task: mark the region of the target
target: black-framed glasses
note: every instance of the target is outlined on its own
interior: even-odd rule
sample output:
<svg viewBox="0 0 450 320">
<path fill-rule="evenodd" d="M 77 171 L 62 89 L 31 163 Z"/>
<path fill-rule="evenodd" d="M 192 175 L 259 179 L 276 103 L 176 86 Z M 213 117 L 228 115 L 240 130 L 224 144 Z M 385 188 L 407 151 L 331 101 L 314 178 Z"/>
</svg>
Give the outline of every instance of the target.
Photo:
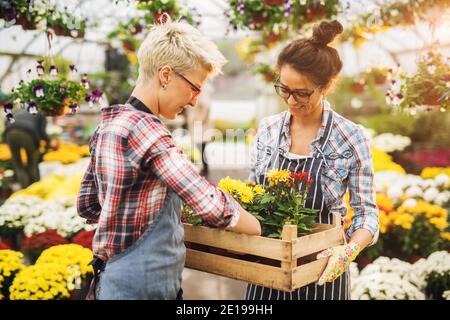
<svg viewBox="0 0 450 320">
<path fill-rule="evenodd" d="M 317 86 L 316 88 L 311 91 L 304 90 L 300 89 L 292 90 L 286 87 L 280 83 L 279 82 L 275 84 L 274 85 L 275 90 L 279 96 L 286 100 L 288 100 L 291 95 L 292 95 L 294 99 L 297 103 L 304 104 L 308 103 L 310 99 L 310 97 L 314 94 L 317 89 L 321 87 L 322 86 Z"/>
<path fill-rule="evenodd" d="M 180 73 L 174 70 L 173 70 L 175 74 L 187 82 L 191 87 L 193 92 L 193 96 L 192 99 L 193 99 L 198 96 L 201 92 L 201 87 L 199 87 L 183 75 Z"/>
</svg>

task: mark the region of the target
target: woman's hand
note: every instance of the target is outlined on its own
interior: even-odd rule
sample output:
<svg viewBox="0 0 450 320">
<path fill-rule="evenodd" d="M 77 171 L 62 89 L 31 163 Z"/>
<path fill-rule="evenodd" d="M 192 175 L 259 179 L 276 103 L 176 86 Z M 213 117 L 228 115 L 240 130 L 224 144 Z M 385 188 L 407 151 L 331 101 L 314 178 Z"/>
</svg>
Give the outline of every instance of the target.
<svg viewBox="0 0 450 320">
<path fill-rule="evenodd" d="M 343 245 L 329 248 L 323 251 L 317 255 L 317 259 L 323 259 L 328 257 L 328 262 L 324 271 L 318 281 L 318 285 L 322 285 L 326 282 L 330 282 L 334 280 L 342 274 L 355 259 L 361 250 L 360 246 L 354 241 L 351 241 L 347 244 Z"/>
<path fill-rule="evenodd" d="M 224 229 L 227 230 L 234 231 L 247 234 L 252 235 L 260 236 L 261 234 L 261 226 L 259 221 L 251 214 L 245 210 L 241 207 L 238 209 L 240 210 L 240 214 L 239 219 L 237 223 L 234 227 L 228 227 Z"/>
</svg>

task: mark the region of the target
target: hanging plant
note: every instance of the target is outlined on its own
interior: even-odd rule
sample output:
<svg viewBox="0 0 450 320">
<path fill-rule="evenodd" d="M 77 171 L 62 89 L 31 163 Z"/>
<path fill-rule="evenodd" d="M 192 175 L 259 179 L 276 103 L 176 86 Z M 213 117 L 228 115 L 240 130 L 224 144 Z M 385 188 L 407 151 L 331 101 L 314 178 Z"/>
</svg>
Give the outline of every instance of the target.
<svg viewBox="0 0 450 320">
<path fill-rule="evenodd" d="M 363 76 L 366 83 L 372 82 L 376 84 L 377 85 L 382 85 L 386 83 L 389 70 L 388 68 L 380 67 L 374 67 L 364 72 Z"/>
<path fill-rule="evenodd" d="M 191 13 L 188 10 L 181 6 L 177 0 L 165 0 L 151 1 L 139 1 L 136 7 L 138 11 L 137 14 L 138 16 L 131 19 L 127 22 L 120 23 L 117 28 L 108 34 L 108 39 L 111 40 L 118 39 L 124 51 L 128 53 L 132 53 L 136 51 L 144 37 L 142 31 L 149 25 L 160 23 L 160 19 L 165 12 L 173 20 L 184 20 L 191 24 L 198 24 Z"/>
<path fill-rule="evenodd" d="M 90 90 L 90 85 L 85 74 L 82 76 L 80 81 L 69 80 L 62 76 L 58 76 L 56 67 L 51 65 L 48 69 L 48 73 L 45 73 L 45 67 L 42 61 L 38 61 L 36 68 L 36 73 L 39 77 L 28 82 L 21 81 L 18 86 L 14 88 L 9 102 L 4 106 L 4 110 L 9 121 L 14 121 L 12 112 L 14 105 L 25 106 L 29 113 L 34 114 L 40 112 L 47 116 L 60 116 L 66 113 L 75 114 L 79 109 L 81 103 L 88 103 L 91 105 L 96 102 L 99 102 L 102 97 L 102 93 L 98 90 Z M 75 66 L 71 64 L 71 78 L 80 78 Z"/>
<path fill-rule="evenodd" d="M 47 22 L 47 26 L 52 29 L 55 35 L 62 36 L 67 36 L 75 38 L 83 38 L 85 34 L 86 26 L 86 20 L 83 18 L 77 18 L 66 11 L 64 12 L 57 12 L 51 13 L 46 17 Z"/>
<path fill-rule="evenodd" d="M 267 64 L 261 63 L 254 69 L 254 74 L 258 74 L 262 76 L 264 81 L 268 83 L 274 83 L 274 82 L 277 78 L 277 74 L 274 68 L 271 66 Z"/>
<path fill-rule="evenodd" d="M 429 110 L 437 108 L 442 111 L 446 111 L 450 106 L 449 94 L 450 92 L 450 66 L 447 59 L 442 56 L 437 50 L 432 50 L 421 57 L 418 63 L 418 69 L 416 74 L 410 75 L 399 72 L 397 79 L 391 80 L 391 87 L 387 93 L 387 102 L 392 105 L 401 109 L 408 109 L 412 114 L 419 110 Z"/>
<path fill-rule="evenodd" d="M 39 9 L 37 5 L 32 1 L 23 0 L 13 1 L 0 1 L 0 17 L 6 21 L 8 26 L 13 25 L 21 25 L 24 30 L 33 30 L 37 29 L 37 24 L 43 19 L 43 15 L 39 15 Z"/>
</svg>

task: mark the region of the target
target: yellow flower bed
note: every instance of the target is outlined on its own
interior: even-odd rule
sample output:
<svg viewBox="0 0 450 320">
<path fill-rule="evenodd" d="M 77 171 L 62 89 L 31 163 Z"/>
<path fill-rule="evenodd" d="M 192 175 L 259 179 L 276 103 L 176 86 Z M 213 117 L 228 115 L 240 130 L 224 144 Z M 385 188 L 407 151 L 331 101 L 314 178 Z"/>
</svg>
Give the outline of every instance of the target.
<svg viewBox="0 0 450 320">
<path fill-rule="evenodd" d="M 59 264 L 65 266 L 66 269 L 70 269 L 70 267 L 75 267 L 79 268 L 80 275 L 83 277 L 89 273 L 93 273 L 93 268 L 87 264 L 93 259 L 93 255 L 92 251 L 77 244 L 66 244 L 62 245 L 53 246 L 43 251 L 36 262 L 36 264 L 58 263 Z"/>
<path fill-rule="evenodd" d="M 23 263 L 23 253 L 11 250 L 0 250 L 0 300 L 7 298 L 2 294 L 3 282 L 8 278 L 15 275 L 15 273 L 20 271 L 26 267 Z"/>
<path fill-rule="evenodd" d="M 441 231 L 444 231 L 448 226 L 447 218 L 448 216 L 447 210 L 439 206 L 430 204 L 424 201 L 418 201 L 415 206 L 401 206 L 396 210 L 390 213 L 389 216 L 390 224 L 393 225 L 400 226 L 404 229 L 409 230 L 416 217 L 425 216 L 431 224 Z"/>
<path fill-rule="evenodd" d="M 49 152 L 43 156 L 44 161 L 56 161 L 60 162 L 64 164 L 68 164 L 76 162 L 83 157 L 88 157 L 90 154 L 88 145 L 79 146 L 75 144 L 69 143 L 61 142 L 60 146 L 58 150 Z"/>
<path fill-rule="evenodd" d="M 26 268 L 17 274 L 10 288 L 10 300 L 57 300 L 71 297 L 67 285 L 67 266 L 57 263 L 47 263 L 45 264 L 37 264 Z"/>
<path fill-rule="evenodd" d="M 11 300 L 56 300 L 70 298 L 70 292 L 76 288 L 76 285 L 81 285 L 82 279 L 93 272 L 92 266 L 87 266 L 93 257 L 92 251 L 76 244 L 69 244 L 54 246 L 44 250 L 34 265 L 26 268 L 16 276 L 10 289 L 10 296 Z"/>
<path fill-rule="evenodd" d="M 46 200 L 58 198 L 62 196 L 71 197 L 76 197 L 78 193 L 81 183 L 82 175 L 62 176 L 56 175 L 52 175 L 44 179 L 31 185 L 25 189 L 19 191 L 10 196 L 11 198 L 19 196 L 36 196 Z"/>
<path fill-rule="evenodd" d="M 441 167 L 427 167 L 423 169 L 421 173 L 421 177 L 424 179 L 433 179 L 437 176 L 441 174 L 445 174 L 450 177 L 450 167 L 443 168 Z"/>
<path fill-rule="evenodd" d="M 396 171 L 403 174 L 406 174 L 405 170 L 398 164 L 392 161 L 392 157 L 387 153 L 383 151 L 379 150 L 374 147 L 372 147 L 373 162 L 374 168 L 374 172 L 377 172 L 387 170 Z"/>
</svg>

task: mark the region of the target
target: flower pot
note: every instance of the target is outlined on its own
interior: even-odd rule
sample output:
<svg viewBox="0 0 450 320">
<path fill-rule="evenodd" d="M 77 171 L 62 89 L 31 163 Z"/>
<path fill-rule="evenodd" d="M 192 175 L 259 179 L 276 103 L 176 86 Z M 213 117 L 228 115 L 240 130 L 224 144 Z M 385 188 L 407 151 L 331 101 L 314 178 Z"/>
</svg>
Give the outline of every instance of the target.
<svg viewBox="0 0 450 320">
<path fill-rule="evenodd" d="M 353 83 L 351 86 L 351 88 L 354 93 L 358 93 L 358 94 L 363 92 L 364 90 L 364 84 L 358 83 Z"/>
<path fill-rule="evenodd" d="M 383 75 L 376 75 L 375 74 L 374 79 L 375 84 L 381 85 L 385 83 L 387 79 L 387 77 Z"/>
<path fill-rule="evenodd" d="M 25 16 L 24 15 L 20 15 L 17 19 L 17 24 L 21 25 L 24 30 L 36 30 L 37 26 L 36 27 L 36 22 L 35 20 L 31 20 L 31 21 Z"/>
<path fill-rule="evenodd" d="M 431 94 L 425 98 L 424 103 L 426 105 L 435 106 L 440 105 L 440 102 L 438 101 L 440 97 L 440 95 L 436 94 Z"/>
<path fill-rule="evenodd" d="M 265 73 L 264 76 L 264 80 L 267 82 L 271 83 L 275 80 L 274 77 L 271 73 Z"/>
<path fill-rule="evenodd" d="M 135 51 L 135 46 L 133 42 L 129 40 L 122 40 L 122 46 L 125 51 Z"/>
<path fill-rule="evenodd" d="M 325 7 L 321 5 L 317 5 L 319 6 L 314 6 L 308 7 L 306 16 L 306 20 L 310 22 L 314 21 L 324 16 L 326 13 Z"/>
<path fill-rule="evenodd" d="M 70 36 L 70 32 L 64 25 L 60 24 L 56 24 L 52 25 L 52 28 L 55 34 L 55 35 L 62 36 Z"/>
<path fill-rule="evenodd" d="M 64 107 L 59 107 L 54 109 L 42 111 L 45 116 L 49 116 L 51 117 L 56 116 L 60 116 L 64 115 L 65 109 L 64 111 Z"/>
<path fill-rule="evenodd" d="M 270 44 L 273 43 L 278 42 L 280 40 L 281 36 L 279 34 L 271 33 L 266 37 L 266 42 Z"/>
<path fill-rule="evenodd" d="M 408 261 L 412 264 L 425 257 L 423 257 L 419 255 L 414 255 L 410 257 L 409 257 Z"/>
<path fill-rule="evenodd" d="M 280 5 L 284 3 L 284 0 L 264 0 L 264 3 L 269 6 L 276 6 Z"/>
<path fill-rule="evenodd" d="M 261 30 L 263 29 L 265 24 L 269 21 L 269 17 L 261 15 L 263 14 L 261 13 L 256 13 L 251 19 L 250 29 L 255 30 Z"/>
<path fill-rule="evenodd" d="M 164 13 L 167 13 L 173 21 L 173 9 L 168 9 L 170 10 L 159 10 L 155 12 L 153 12 L 154 22 L 157 23 L 161 23 L 160 20 Z M 163 23 L 166 21 L 162 21 Z"/>
</svg>

